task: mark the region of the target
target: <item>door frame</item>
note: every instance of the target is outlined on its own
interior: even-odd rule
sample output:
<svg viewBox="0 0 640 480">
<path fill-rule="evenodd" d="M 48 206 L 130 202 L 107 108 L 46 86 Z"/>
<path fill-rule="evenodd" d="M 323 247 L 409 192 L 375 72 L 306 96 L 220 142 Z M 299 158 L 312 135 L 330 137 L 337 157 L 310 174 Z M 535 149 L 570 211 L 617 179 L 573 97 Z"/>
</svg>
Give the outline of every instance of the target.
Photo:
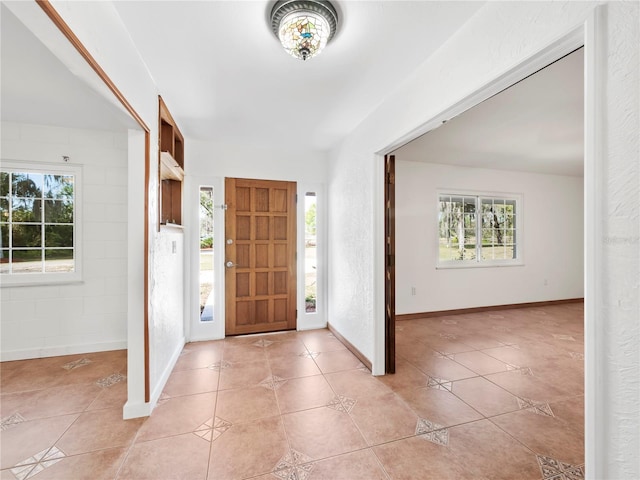
<svg viewBox="0 0 640 480">
<path fill-rule="evenodd" d="M 585 268 L 584 272 L 585 300 L 585 468 L 593 478 L 601 478 L 604 467 L 597 453 L 604 451 L 606 437 L 601 434 L 605 431 L 604 416 L 600 414 L 604 407 L 604 396 L 597 388 L 597 380 L 602 374 L 602 368 L 597 362 L 597 338 L 601 337 L 602 325 L 596 318 L 596 312 L 601 311 L 602 299 L 597 287 L 603 269 L 599 255 L 603 241 L 598 235 L 598 225 L 602 224 L 604 217 L 602 210 L 603 194 L 599 184 L 604 161 L 602 146 L 605 134 L 603 125 L 605 60 L 606 24 L 604 6 L 596 6 L 583 23 L 568 31 L 561 37 L 478 89 L 374 154 L 374 217 L 375 221 L 374 258 L 376 301 L 374 305 L 374 352 L 373 375 L 385 374 L 385 358 L 395 348 L 385 342 L 388 333 L 385 324 L 385 292 L 387 285 L 385 270 L 385 233 L 386 217 L 384 205 L 385 179 L 383 167 L 385 156 L 418 137 L 436 128 L 451 119 L 580 47 L 584 47 L 585 64 L 584 71 L 585 88 L 584 137 L 585 146 L 584 169 L 584 236 Z"/>
</svg>

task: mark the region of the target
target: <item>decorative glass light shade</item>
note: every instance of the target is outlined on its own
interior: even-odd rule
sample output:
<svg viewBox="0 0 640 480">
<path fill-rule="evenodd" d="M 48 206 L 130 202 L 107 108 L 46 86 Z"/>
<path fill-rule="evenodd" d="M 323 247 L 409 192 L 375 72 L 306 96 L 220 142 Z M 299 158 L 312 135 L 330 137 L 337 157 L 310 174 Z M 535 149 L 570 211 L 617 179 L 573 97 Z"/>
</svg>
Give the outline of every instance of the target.
<svg viewBox="0 0 640 480">
<path fill-rule="evenodd" d="M 335 9 L 328 1 L 312 0 L 285 0 L 276 3 L 271 13 L 271 20 L 273 32 L 277 35 L 286 51 L 294 57 L 305 60 L 318 55 L 335 33 L 337 26 L 337 15 Z"/>
</svg>

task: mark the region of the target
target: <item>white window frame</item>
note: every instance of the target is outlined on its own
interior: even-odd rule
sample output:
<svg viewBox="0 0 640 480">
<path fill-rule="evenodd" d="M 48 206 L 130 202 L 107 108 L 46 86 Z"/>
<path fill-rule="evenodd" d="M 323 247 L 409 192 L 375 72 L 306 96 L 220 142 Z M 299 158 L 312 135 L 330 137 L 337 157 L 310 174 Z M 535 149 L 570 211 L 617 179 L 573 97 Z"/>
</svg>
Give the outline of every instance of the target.
<svg viewBox="0 0 640 480">
<path fill-rule="evenodd" d="M 10 287 L 78 283 L 82 281 L 82 175 L 82 166 L 72 164 L 56 164 L 29 162 L 2 160 L 0 170 L 8 172 L 30 172 L 43 174 L 74 175 L 74 234 L 73 238 L 74 258 L 74 272 L 4 274 L 0 275 L 0 287 Z"/>
<path fill-rule="evenodd" d="M 524 221 L 523 195 L 519 193 L 489 192 L 483 191 L 463 191 L 455 189 L 439 189 L 436 193 L 435 209 L 436 213 L 435 220 L 435 248 L 436 269 L 476 268 L 524 266 L 523 248 L 523 225 Z M 440 260 L 440 239 L 438 211 L 439 211 L 440 196 L 476 197 L 476 258 L 467 260 Z M 481 248 L 481 234 L 482 224 L 480 216 L 480 207 L 482 199 L 490 199 L 511 200 L 515 201 L 516 222 L 515 231 L 515 246 L 516 256 L 512 259 L 482 259 Z"/>
<path fill-rule="evenodd" d="M 297 325 L 297 330 L 305 330 L 323 328 L 327 326 L 327 306 L 326 297 L 327 293 L 326 282 L 326 206 L 325 187 L 321 184 L 305 183 L 301 182 L 296 185 L 298 198 L 297 205 L 297 279 L 297 308 L 298 312 Z M 305 197 L 307 192 L 315 192 L 316 203 L 316 312 L 306 312 L 305 291 Z"/>
</svg>

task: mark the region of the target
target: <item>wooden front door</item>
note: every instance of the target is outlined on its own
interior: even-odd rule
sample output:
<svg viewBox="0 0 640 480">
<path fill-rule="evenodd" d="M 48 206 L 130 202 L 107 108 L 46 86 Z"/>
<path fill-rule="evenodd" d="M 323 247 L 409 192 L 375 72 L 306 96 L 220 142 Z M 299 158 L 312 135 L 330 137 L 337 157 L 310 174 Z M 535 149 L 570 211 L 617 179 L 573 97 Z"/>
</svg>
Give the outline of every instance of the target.
<svg viewBox="0 0 640 480">
<path fill-rule="evenodd" d="M 225 299 L 226 335 L 232 335 L 296 329 L 296 182 L 290 182 L 226 178 L 225 183 L 225 194 L 227 206 L 225 224 Z"/>
</svg>

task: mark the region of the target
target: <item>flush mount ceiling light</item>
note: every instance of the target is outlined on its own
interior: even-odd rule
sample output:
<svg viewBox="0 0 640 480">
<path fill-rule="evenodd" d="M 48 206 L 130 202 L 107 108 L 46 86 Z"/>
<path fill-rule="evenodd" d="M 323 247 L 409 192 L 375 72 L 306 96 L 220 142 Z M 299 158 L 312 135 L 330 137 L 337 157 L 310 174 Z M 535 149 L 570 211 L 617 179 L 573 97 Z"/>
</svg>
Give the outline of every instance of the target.
<svg viewBox="0 0 640 480">
<path fill-rule="evenodd" d="M 338 19 L 336 11 L 330 2 L 318 0 L 283 0 L 276 2 L 271 12 L 271 25 L 273 31 L 289 54 L 300 59 L 304 60 L 317 56 L 335 34 L 338 23 Z"/>
</svg>

